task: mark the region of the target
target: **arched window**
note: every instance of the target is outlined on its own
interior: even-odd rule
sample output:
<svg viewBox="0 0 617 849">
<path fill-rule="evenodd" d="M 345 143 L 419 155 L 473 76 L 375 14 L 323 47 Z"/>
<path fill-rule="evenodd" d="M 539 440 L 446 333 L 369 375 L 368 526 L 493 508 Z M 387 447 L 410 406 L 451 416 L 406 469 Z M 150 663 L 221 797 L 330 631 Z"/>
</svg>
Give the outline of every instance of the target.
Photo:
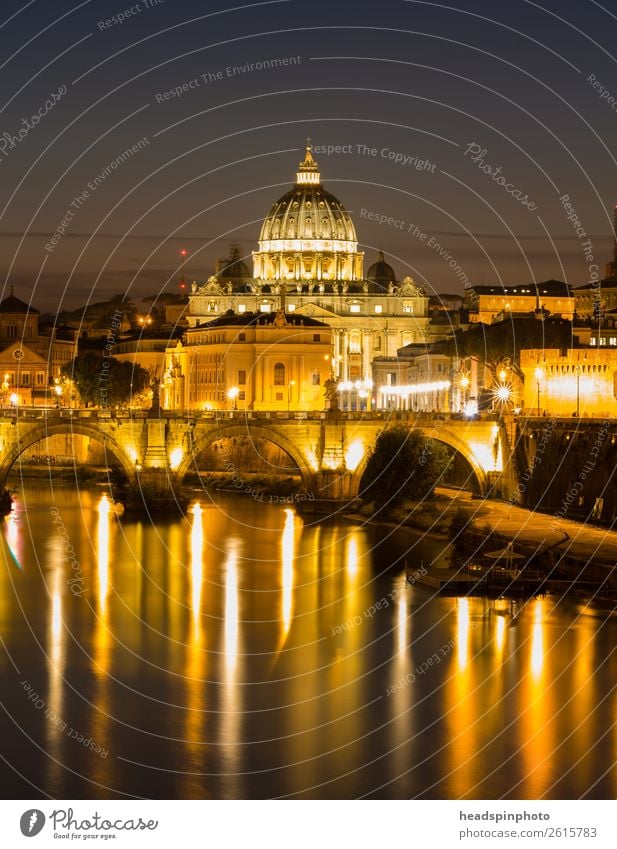
<svg viewBox="0 0 617 849">
<path fill-rule="evenodd" d="M 274 367 L 274 385 L 279 386 L 285 385 L 285 365 L 282 363 L 276 363 Z"/>
</svg>

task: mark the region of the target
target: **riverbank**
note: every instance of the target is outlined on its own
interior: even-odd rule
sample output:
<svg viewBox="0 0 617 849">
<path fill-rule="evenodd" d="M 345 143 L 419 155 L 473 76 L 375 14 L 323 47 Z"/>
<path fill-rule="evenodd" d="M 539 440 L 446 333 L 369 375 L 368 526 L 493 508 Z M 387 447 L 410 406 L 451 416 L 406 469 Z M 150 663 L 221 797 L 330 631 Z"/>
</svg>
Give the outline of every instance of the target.
<svg viewBox="0 0 617 849">
<path fill-rule="evenodd" d="M 528 562 L 547 571 L 556 570 L 572 579 L 593 580 L 599 586 L 617 589 L 617 532 L 596 526 L 553 517 L 492 499 L 476 499 L 467 492 L 443 487 L 436 490 L 434 500 L 412 503 L 388 511 L 384 518 L 375 515 L 369 504 L 343 514 L 347 518 L 355 522 L 377 524 L 392 528 L 402 528 L 425 534 L 450 545 L 456 533 L 452 531 L 453 520 L 460 532 L 453 553 L 457 562 L 482 557 L 483 552 L 502 548 L 511 543 L 514 551 L 524 556 Z"/>
</svg>

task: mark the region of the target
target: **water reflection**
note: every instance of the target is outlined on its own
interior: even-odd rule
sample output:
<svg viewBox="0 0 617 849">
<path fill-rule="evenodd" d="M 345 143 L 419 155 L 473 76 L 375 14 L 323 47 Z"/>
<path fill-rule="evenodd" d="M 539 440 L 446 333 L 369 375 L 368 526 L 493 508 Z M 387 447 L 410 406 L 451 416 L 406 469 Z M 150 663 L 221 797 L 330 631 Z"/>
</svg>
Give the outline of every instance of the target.
<svg viewBox="0 0 617 849">
<path fill-rule="evenodd" d="M 470 623 L 469 614 L 470 600 L 467 598 L 456 598 L 457 612 L 457 652 L 458 666 L 460 670 L 464 670 L 468 662 Z"/>
<path fill-rule="evenodd" d="M 540 599 L 536 599 L 534 607 L 534 620 L 532 628 L 530 665 L 532 677 L 537 684 L 540 681 L 544 665 L 544 647 L 543 624 L 542 619 L 544 602 Z"/>
<path fill-rule="evenodd" d="M 201 601 L 203 581 L 203 551 L 204 545 L 203 512 L 200 504 L 196 503 L 191 511 L 193 516 L 191 531 L 191 605 L 193 621 L 193 638 L 198 644 L 201 639 L 201 628 L 200 624 L 201 610 Z"/>
<path fill-rule="evenodd" d="M 35 680 L 49 708 L 110 751 L 107 760 L 85 749 L 32 708 L 29 723 L 40 726 L 41 753 L 17 737 L 5 739 L 5 756 L 56 799 L 105 792 L 74 777 L 83 773 L 117 793 L 188 798 L 292 795 L 351 798 L 373 793 L 388 796 L 567 798 L 585 785 L 612 799 L 617 783 L 605 734 L 615 720 L 613 646 L 617 637 L 617 624 L 541 598 L 525 604 L 436 597 L 420 585 L 408 586 L 399 564 L 408 536 L 396 547 L 389 531 L 332 520 L 317 526 L 280 507 L 222 499 L 224 506 L 196 504 L 185 519 L 150 524 L 112 516 L 109 498 L 81 493 L 78 501 L 64 503 L 62 517 L 84 576 L 84 596 L 71 595 L 63 537 L 49 533 L 49 510 L 43 495 L 24 526 L 13 528 L 12 545 L 23 552 L 23 572 L 7 562 L 0 590 L 3 640 L 24 677 Z M 9 686 L 3 690 L 3 702 L 14 718 L 24 714 L 24 694 Z M 433 561 L 439 554 L 437 541 L 421 540 L 410 559 Z M 45 552 L 44 569 L 31 568 L 41 551 Z"/>
<path fill-rule="evenodd" d="M 102 617 L 106 617 L 107 607 L 107 598 L 109 591 L 109 562 L 110 556 L 109 552 L 110 538 L 110 519 L 111 505 L 107 495 L 103 495 L 98 503 L 97 548 L 98 592 L 99 613 Z"/>
<path fill-rule="evenodd" d="M 295 540 L 294 513 L 290 508 L 284 510 L 285 516 L 285 524 L 283 530 L 281 542 L 282 554 L 282 593 L 281 614 L 282 630 L 281 645 L 285 642 L 290 628 L 292 615 L 293 583 Z"/>
</svg>

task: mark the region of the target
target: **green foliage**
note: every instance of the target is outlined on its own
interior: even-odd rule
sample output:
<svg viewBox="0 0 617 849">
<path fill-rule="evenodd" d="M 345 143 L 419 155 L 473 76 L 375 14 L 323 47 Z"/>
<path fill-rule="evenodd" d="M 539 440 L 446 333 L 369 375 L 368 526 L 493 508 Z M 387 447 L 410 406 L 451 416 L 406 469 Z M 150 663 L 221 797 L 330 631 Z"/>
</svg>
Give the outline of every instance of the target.
<svg viewBox="0 0 617 849">
<path fill-rule="evenodd" d="M 147 387 L 149 382 L 148 372 L 137 364 L 118 360 L 112 357 L 104 357 L 95 351 L 88 351 L 63 366 L 62 374 L 75 382 L 82 402 L 87 405 L 92 404 L 104 407 L 112 407 L 125 404 Z"/>
<path fill-rule="evenodd" d="M 468 330 L 459 332 L 445 346 L 445 352 L 452 356 L 462 357 L 471 356 L 476 357 L 493 369 L 505 359 L 511 360 L 514 369 L 521 377 L 519 362 L 521 349 L 567 348 L 572 346 L 572 327 L 570 322 L 556 318 L 548 318 L 544 320 L 530 318 L 515 318 L 490 325 L 478 324 L 471 325 Z"/>
<path fill-rule="evenodd" d="M 448 528 L 448 534 L 450 541 L 460 542 L 461 537 L 464 532 L 470 529 L 471 523 L 470 518 L 467 511 L 460 507 L 458 507 L 452 515 Z"/>
<path fill-rule="evenodd" d="M 380 433 L 372 450 L 361 482 L 360 495 L 366 501 L 373 501 L 377 510 L 396 507 L 406 500 L 421 500 L 432 495 L 436 484 L 450 462 L 450 454 L 445 445 L 424 436 L 418 429 L 411 430 L 402 424 L 384 430 Z"/>
</svg>

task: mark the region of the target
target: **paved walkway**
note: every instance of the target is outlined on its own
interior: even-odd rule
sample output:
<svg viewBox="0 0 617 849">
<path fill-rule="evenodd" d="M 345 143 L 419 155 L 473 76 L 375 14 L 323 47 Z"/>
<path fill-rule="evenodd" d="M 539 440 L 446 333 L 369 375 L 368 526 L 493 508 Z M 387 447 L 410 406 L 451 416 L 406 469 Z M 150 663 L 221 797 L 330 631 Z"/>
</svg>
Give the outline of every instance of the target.
<svg viewBox="0 0 617 849">
<path fill-rule="evenodd" d="M 481 528 L 486 525 L 512 539 L 515 546 L 517 541 L 522 545 L 547 546 L 558 541 L 566 532 L 570 538 L 556 550 L 574 558 L 599 562 L 612 566 L 617 565 L 617 532 L 591 525 L 564 519 L 556 519 L 551 515 L 535 512 L 492 499 L 473 499 L 469 493 L 444 487 L 437 489 L 437 494 L 452 498 L 454 506 L 463 506 L 469 509 L 477 527 Z"/>
</svg>

